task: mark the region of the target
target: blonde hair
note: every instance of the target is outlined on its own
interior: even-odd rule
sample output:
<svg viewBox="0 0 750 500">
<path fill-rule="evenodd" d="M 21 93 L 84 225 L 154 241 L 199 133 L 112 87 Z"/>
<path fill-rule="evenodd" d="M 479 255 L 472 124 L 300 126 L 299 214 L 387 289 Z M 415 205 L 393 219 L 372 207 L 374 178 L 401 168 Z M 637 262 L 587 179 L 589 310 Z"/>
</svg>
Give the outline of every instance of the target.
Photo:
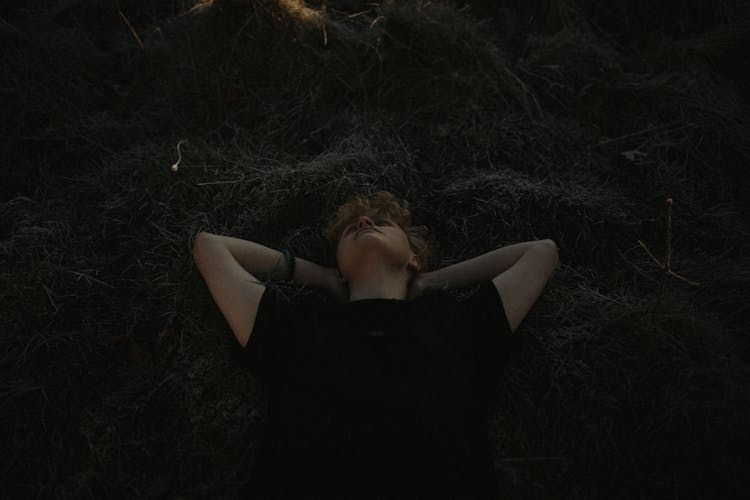
<svg viewBox="0 0 750 500">
<path fill-rule="evenodd" d="M 411 225 L 411 214 L 408 202 L 397 199 L 390 191 L 379 191 L 370 196 L 357 196 L 349 198 L 346 203 L 339 207 L 336 213 L 329 221 L 323 233 L 334 255 L 335 255 L 342 232 L 350 223 L 355 221 L 360 215 L 386 215 L 399 225 L 407 235 L 410 246 L 421 264 L 420 272 L 424 272 L 431 261 L 437 245 L 429 236 L 429 229 L 423 225 Z"/>
</svg>

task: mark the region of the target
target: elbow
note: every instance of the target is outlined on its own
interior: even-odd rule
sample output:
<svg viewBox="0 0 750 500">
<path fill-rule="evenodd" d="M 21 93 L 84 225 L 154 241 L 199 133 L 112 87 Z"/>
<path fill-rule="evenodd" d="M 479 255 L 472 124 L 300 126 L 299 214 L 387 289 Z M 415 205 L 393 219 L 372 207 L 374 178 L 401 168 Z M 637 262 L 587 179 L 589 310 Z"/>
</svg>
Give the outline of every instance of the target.
<svg viewBox="0 0 750 500">
<path fill-rule="evenodd" d="M 196 234 L 194 239 L 195 243 L 209 239 L 214 236 L 216 236 L 211 233 L 203 231 L 201 231 Z"/>
<path fill-rule="evenodd" d="M 559 262 L 559 248 L 557 244 L 554 240 L 550 239 L 546 239 L 538 241 L 552 251 L 553 257 L 555 268 Z"/>
<path fill-rule="evenodd" d="M 558 250 L 559 250 L 557 243 L 554 240 L 550 239 L 544 239 L 542 240 L 538 240 L 539 243 L 548 246 L 553 249 Z"/>
<path fill-rule="evenodd" d="M 210 238 L 211 234 L 203 231 L 197 233 L 194 239 L 193 248 L 193 255 L 194 259 L 197 258 L 198 253 L 200 248 L 205 245 L 205 241 Z"/>
</svg>

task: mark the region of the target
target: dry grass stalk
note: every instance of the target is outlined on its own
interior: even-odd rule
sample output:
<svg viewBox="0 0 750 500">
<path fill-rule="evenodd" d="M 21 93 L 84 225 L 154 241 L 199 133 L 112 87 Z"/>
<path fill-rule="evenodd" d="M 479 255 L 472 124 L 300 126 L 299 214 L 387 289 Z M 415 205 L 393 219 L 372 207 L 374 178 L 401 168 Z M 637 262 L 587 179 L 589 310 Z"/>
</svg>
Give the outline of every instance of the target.
<svg viewBox="0 0 750 500">
<path fill-rule="evenodd" d="M 671 227 L 672 209 L 673 201 L 670 196 L 666 201 L 668 213 L 667 221 L 666 250 L 665 263 L 663 263 L 654 256 L 643 242 L 641 239 L 637 240 L 638 242 L 648 254 L 657 264 L 661 268 L 665 270 L 667 274 L 671 275 L 688 283 L 695 286 L 699 286 L 700 283 L 692 281 L 678 274 L 671 270 L 671 238 L 672 234 Z"/>
<path fill-rule="evenodd" d="M 120 0 L 117 0 L 117 9 L 120 16 L 124 21 L 128 27 L 138 43 L 141 49 L 145 49 L 141 40 L 129 21 L 122 11 L 120 5 Z"/>
</svg>

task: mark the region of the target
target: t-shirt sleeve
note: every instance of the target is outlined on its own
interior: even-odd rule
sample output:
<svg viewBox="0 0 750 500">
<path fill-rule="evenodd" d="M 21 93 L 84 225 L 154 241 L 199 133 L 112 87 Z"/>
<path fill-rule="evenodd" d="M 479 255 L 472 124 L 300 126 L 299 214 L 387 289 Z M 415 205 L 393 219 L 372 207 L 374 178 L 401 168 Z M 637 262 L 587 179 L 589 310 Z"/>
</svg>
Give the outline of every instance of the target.
<svg viewBox="0 0 750 500">
<path fill-rule="evenodd" d="M 516 334 L 512 333 L 499 292 L 491 280 L 480 283 L 476 291 L 467 298 L 458 301 L 456 306 L 465 326 L 462 334 L 466 335 L 477 357 L 478 369 L 482 381 L 490 385 L 499 375 L 509 356 L 515 348 L 518 338 Z"/>
<path fill-rule="evenodd" d="M 285 291 L 270 283 L 263 294 L 258 308 L 254 325 L 247 343 L 244 348 L 238 343 L 242 363 L 252 372 L 255 377 L 263 383 L 272 383 L 278 380 L 279 374 L 298 335 L 298 325 L 296 318 L 304 316 L 304 301 L 292 296 L 293 292 Z"/>
</svg>

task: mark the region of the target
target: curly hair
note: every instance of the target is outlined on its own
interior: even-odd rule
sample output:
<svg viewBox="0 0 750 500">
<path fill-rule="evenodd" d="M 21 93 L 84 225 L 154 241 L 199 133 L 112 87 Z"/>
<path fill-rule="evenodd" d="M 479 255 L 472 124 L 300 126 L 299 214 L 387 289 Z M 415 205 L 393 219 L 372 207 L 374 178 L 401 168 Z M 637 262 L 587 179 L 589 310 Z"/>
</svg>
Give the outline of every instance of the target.
<svg viewBox="0 0 750 500">
<path fill-rule="evenodd" d="M 421 272 L 425 272 L 436 250 L 437 243 L 429 237 L 429 229 L 423 225 L 411 225 L 411 214 L 407 200 L 400 201 L 389 191 L 379 191 L 370 196 L 357 196 L 349 198 L 346 203 L 339 207 L 336 213 L 329 221 L 327 227 L 323 230 L 323 234 L 328 242 L 334 256 L 335 255 L 342 232 L 348 225 L 361 215 L 386 215 L 399 225 L 406 234 L 412 250 L 416 255 L 421 264 Z"/>
</svg>

